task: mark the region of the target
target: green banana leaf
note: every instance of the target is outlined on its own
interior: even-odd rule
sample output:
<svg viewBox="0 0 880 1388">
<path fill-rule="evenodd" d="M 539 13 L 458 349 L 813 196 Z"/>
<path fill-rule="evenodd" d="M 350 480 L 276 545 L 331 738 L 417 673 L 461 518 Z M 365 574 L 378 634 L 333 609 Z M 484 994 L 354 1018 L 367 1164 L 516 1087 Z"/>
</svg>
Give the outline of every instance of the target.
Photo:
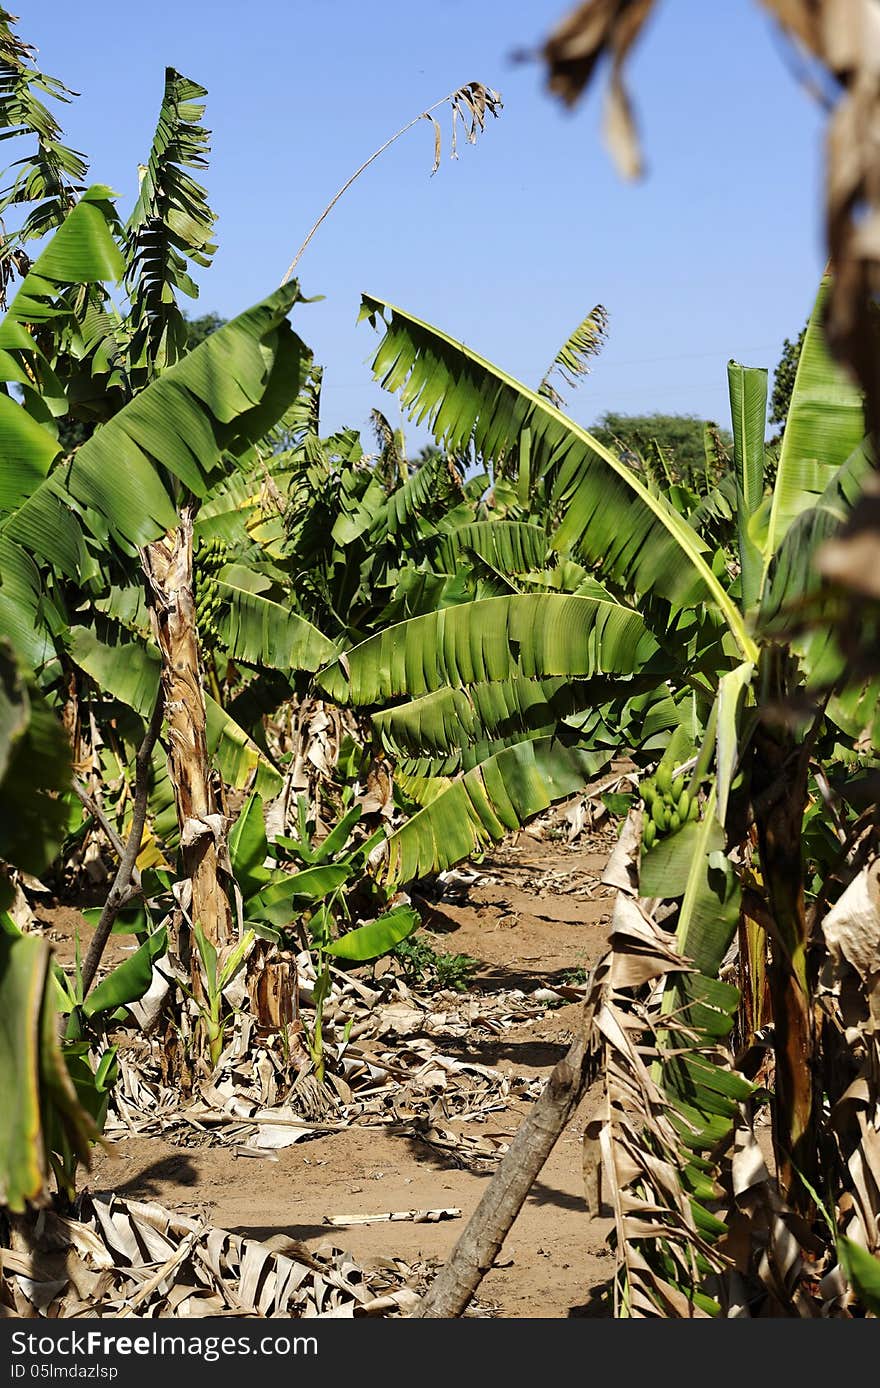
<svg viewBox="0 0 880 1388">
<path fill-rule="evenodd" d="M 609 677 L 582 679 L 567 677 L 533 678 L 523 675 L 507 680 L 475 682 L 465 690 L 445 687 L 371 715 L 373 726 L 384 749 L 395 755 L 410 758 L 424 756 L 442 757 L 452 755 L 459 759 L 467 748 L 485 745 L 487 739 L 498 739 L 514 735 L 533 736 L 573 715 L 617 700 L 621 702 L 657 686 L 660 675 L 655 673 L 616 679 Z"/>
<path fill-rule="evenodd" d="M 485 560 L 506 575 L 521 575 L 533 570 L 540 570 L 547 563 L 550 539 L 544 530 L 536 524 L 506 520 L 474 522 L 459 526 L 444 537 L 438 556 L 441 568 L 450 573 L 455 573 L 460 565 L 464 554 L 470 552 Z"/>
<path fill-rule="evenodd" d="M 56 1014 L 50 1003 L 51 953 L 48 943 L 37 936 L 0 934 L 0 1063 L 9 1100 L 4 1104 L 0 1121 L 0 1205 L 19 1213 L 30 1202 L 41 1202 L 50 1173 L 50 1142 L 56 1130 L 85 1164 L 89 1161 L 90 1143 L 97 1135 L 96 1127 L 79 1104 L 58 1043 Z"/>
<path fill-rule="evenodd" d="M 694 973 L 675 974 L 668 981 L 662 1009 L 701 1035 L 709 1047 L 728 1034 L 739 1000 L 738 991 L 717 979 L 720 967 L 739 922 L 741 891 L 739 879 L 723 852 L 724 832 L 716 816 L 716 797 L 713 789 L 703 810 L 703 818 L 694 826 L 698 831 L 676 928 L 676 950 L 693 964 Z M 664 1086 L 677 1103 L 683 1139 L 692 1150 L 710 1149 L 730 1132 L 738 1103 L 748 1096 L 752 1087 L 738 1074 L 714 1062 L 711 1055 L 701 1055 L 699 1040 L 664 1061 Z"/>
<path fill-rule="evenodd" d="M 880 1260 L 861 1245 L 851 1239 L 841 1235 L 837 1241 L 838 1254 L 845 1276 L 867 1310 L 875 1316 L 880 1315 Z"/>
<path fill-rule="evenodd" d="M 63 469 L 55 469 L 0 525 L 0 531 L 52 565 L 59 544 L 70 544 L 66 525 L 59 522 L 58 501 L 74 509 L 91 508 L 106 524 L 110 534 L 121 546 L 143 546 L 175 526 L 178 512 L 171 492 L 178 483 L 200 497 L 208 491 L 224 453 L 241 451 L 266 432 L 295 397 L 304 369 L 306 351 L 285 320 L 300 294 L 295 283 L 275 293 L 216 332 L 147 387 L 81 445 Z M 16 453 L 0 454 L 0 469 L 18 470 Z"/>
<path fill-rule="evenodd" d="M 836 471 L 821 494 L 792 522 L 772 561 L 759 612 L 759 629 L 777 637 L 786 629 L 774 621 L 787 605 L 793 607 L 789 626 L 795 629 L 787 635 L 797 638 L 797 628 L 802 602 L 820 587 L 821 577 L 815 567 L 815 557 L 820 545 L 834 534 L 847 519 L 861 492 L 862 486 L 874 467 L 869 440 L 860 441 Z"/>
<path fill-rule="evenodd" d="M 832 279 L 828 272 L 822 280 L 801 351 L 783 438 L 767 528 L 762 544 L 764 584 L 771 563 L 793 522 L 821 496 L 839 468 L 862 442 L 866 432 L 862 395 L 841 367 L 830 358 L 825 341 L 823 323 L 825 307 Z"/>
<path fill-rule="evenodd" d="M 99 687 L 133 709 L 143 718 L 149 718 L 157 695 L 160 670 L 159 653 L 129 632 L 106 632 L 111 640 L 102 640 L 91 627 L 71 627 L 68 639 L 68 650 L 75 663 L 95 680 Z M 283 779 L 280 773 L 252 739 L 210 695 L 205 695 L 206 723 L 206 738 L 209 754 L 226 782 L 237 789 L 249 788 L 256 774 L 254 789 L 267 796 L 280 788 Z"/>
<path fill-rule="evenodd" d="M 335 702 L 376 703 L 405 694 L 413 697 L 451 685 L 504 680 L 514 676 L 588 676 L 600 673 L 629 674 L 640 670 L 658 648 L 640 613 L 619 603 L 595 598 L 556 594 L 528 594 L 482 600 L 442 609 L 387 628 L 354 647 L 318 675 L 319 682 Z"/>
<path fill-rule="evenodd" d="M 342 935 L 326 947 L 326 952 L 338 958 L 358 962 L 364 962 L 378 958 L 387 953 L 416 930 L 420 924 L 420 916 L 412 907 L 398 906 L 384 913 L 375 920 L 364 924 Z"/>
<path fill-rule="evenodd" d="M 723 475 L 717 484 L 706 493 L 688 516 L 688 522 L 700 537 L 715 544 L 722 544 L 726 542 L 730 524 L 737 512 L 737 482 L 735 473 L 731 470 Z"/>
<path fill-rule="evenodd" d="M 739 883 L 723 853 L 724 835 L 716 814 L 716 800 L 714 790 L 703 808 L 702 819 L 697 823 L 700 831 L 679 915 L 676 934 L 676 947 L 704 975 L 711 978 L 716 976 L 732 939 L 739 913 Z"/>
<path fill-rule="evenodd" d="M 69 810 L 63 795 L 70 778 L 70 747 L 62 727 L 23 668 L 16 661 L 8 644 L 0 641 L 0 859 L 35 874 L 40 873 L 59 852 L 67 832 Z"/>
<path fill-rule="evenodd" d="M 608 763 L 609 753 L 587 751 L 550 737 L 517 744 L 504 750 L 440 790 L 433 802 L 422 808 L 387 839 L 387 857 L 379 873 L 389 885 L 399 885 L 446 868 L 524 824 L 531 817 L 548 808 L 551 803 L 579 790 Z"/>
<path fill-rule="evenodd" d="M 361 805 L 355 804 L 346 812 L 318 847 L 316 851 L 325 861 L 331 859 L 346 848 L 353 829 L 362 817 L 363 811 Z"/>
<path fill-rule="evenodd" d="M 389 535 L 393 536 L 406 529 L 412 521 L 426 511 L 435 500 L 442 499 L 443 494 L 450 490 L 450 476 L 449 465 L 445 456 L 439 455 L 425 461 L 385 499 L 384 488 L 374 494 L 383 501 L 376 511 L 367 508 L 364 518 L 369 527 L 371 540 Z"/>
<path fill-rule="evenodd" d="M 209 757 L 227 784 L 236 789 L 253 789 L 265 799 L 277 794 L 283 783 L 283 776 L 252 738 L 240 727 L 226 710 L 210 696 L 205 694 L 206 722 L 206 740 Z"/>
<path fill-rule="evenodd" d="M 221 641 L 232 658 L 256 666 L 278 670 L 286 674 L 300 670 L 313 672 L 334 659 L 338 648 L 314 626 L 290 607 L 269 599 L 252 589 L 253 574 L 240 564 L 229 564 L 211 585 L 225 604 L 217 623 Z"/>
<path fill-rule="evenodd" d="M 119 965 L 86 996 L 82 1009 L 85 1016 L 91 1018 L 103 1012 L 111 1012 L 119 1007 L 140 999 L 150 986 L 154 962 L 167 950 L 167 930 L 160 926 L 134 953 L 131 957 Z"/>
<path fill-rule="evenodd" d="M 700 825 L 692 822 L 684 825 L 676 832 L 659 839 L 648 851 L 642 846 L 639 873 L 639 889 L 642 897 L 668 899 L 680 897 L 684 894 L 695 853 L 701 848 L 703 837 Z M 723 847 L 723 834 L 719 832 L 714 846 L 717 850 Z"/>
<path fill-rule="evenodd" d="M 245 899 L 254 895 L 269 881 L 270 871 L 263 866 L 270 851 L 265 828 L 263 799 L 259 794 L 252 794 L 246 801 L 229 833 L 228 844 L 230 859 L 234 875 Z"/>
<path fill-rule="evenodd" d="M 590 361 L 601 352 L 607 334 L 608 316 L 603 304 L 595 305 L 561 346 L 538 388 L 538 393 L 560 409 L 564 408 L 564 401 L 552 382 L 553 373 L 557 372 L 568 387 L 572 388 L 590 371 Z"/>
<path fill-rule="evenodd" d="M 142 899 L 120 911 L 112 927 L 112 935 L 146 935 L 151 929 L 151 917 Z M 102 913 L 103 907 L 87 907 L 82 910 L 82 914 L 87 923 L 92 929 L 96 927 Z"/>
<path fill-rule="evenodd" d="M 0 536 L 0 630 L 9 641 L 17 656 L 36 672 L 55 655 L 52 626 L 46 597 L 40 572 L 30 555 L 18 545 Z"/>
<path fill-rule="evenodd" d="M 265 921 L 272 925 L 283 927 L 289 925 L 299 912 L 302 904 L 321 900 L 331 895 L 351 876 L 352 868 L 347 864 L 328 864 L 307 868 L 296 874 L 279 874 L 272 883 L 246 902 L 246 916 L 249 921 Z M 300 903 L 296 910 L 293 903 Z"/>
<path fill-rule="evenodd" d="M 564 514 L 552 544 L 562 553 L 574 549 L 629 592 L 644 594 L 654 591 L 680 606 L 706 600 L 718 606 L 744 654 L 751 654 L 751 644 L 740 615 L 705 559 L 705 544 L 664 497 L 654 494 L 614 453 L 537 394 L 445 334 L 400 309 L 374 297 L 363 296 L 361 314 L 375 326 L 381 320 L 385 332 L 373 362 L 374 375 L 388 391 L 399 392 L 404 408 L 452 452 L 463 451 L 472 443 L 480 457 L 497 461 L 516 446 L 524 430 L 529 430 L 532 473 L 551 485 L 551 503 Z"/>
<path fill-rule="evenodd" d="M 131 301 L 129 320 L 132 332 L 129 354 L 132 368 L 146 367 L 150 373 L 172 366 L 186 350 L 188 328 L 175 298 L 178 290 L 195 299 L 199 293 L 188 272 L 187 259 L 203 267 L 209 266 L 216 248 L 212 240 L 215 219 L 204 189 L 187 170 L 206 167 L 210 134 L 202 125 L 204 88 L 169 67 L 165 71 L 165 84 L 157 126 L 147 161 L 142 167 L 138 197 L 125 229 L 126 280 Z"/>
<path fill-rule="evenodd" d="M 762 504 L 764 493 L 764 442 L 767 402 L 767 370 L 760 368 L 747 368 L 732 360 L 728 365 L 728 379 L 734 442 L 734 463 L 737 491 L 737 520 L 741 597 L 744 612 L 750 610 L 760 596 L 762 573 L 762 557 L 749 532 L 749 522 Z"/>
</svg>

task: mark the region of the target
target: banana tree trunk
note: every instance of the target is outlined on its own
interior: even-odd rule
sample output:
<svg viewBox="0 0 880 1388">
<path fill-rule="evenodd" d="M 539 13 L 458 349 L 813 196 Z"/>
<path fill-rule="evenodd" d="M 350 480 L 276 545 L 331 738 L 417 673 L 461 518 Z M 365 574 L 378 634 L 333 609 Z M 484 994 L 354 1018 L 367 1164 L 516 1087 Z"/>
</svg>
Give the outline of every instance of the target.
<svg viewBox="0 0 880 1388">
<path fill-rule="evenodd" d="M 815 1190 L 818 1179 L 818 1108 L 816 1100 L 816 1034 L 807 954 L 808 934 L 803 882 L 802 832 L 807 796 L 808 757 L 785 721 L 774 724 L 765 716 L 755 738 L 752 781 L 761 870 L 769 902 L 771 921 L 771 946 L 768 976 L 774 1023 L 775 1088 L 773 1137 L 780 1188 L 791 1206 L 808 1217 L 815 1212 L 807 1181 Z M 787 662 L 783 651 L 771 649 L 766 654 L 767 700 L 764 707 L 784 707 L 789 690 Z"/>
<path fill-rule="evenodd" d="M 233 935 L 232 916 L 221 859 L 225 854 L 225 822 L 220 813 L 213 788 L 206 738 L 206 719 L 203 680 L 195 612 L 193 576 L 193 512 L 189 507 L 182 510 L 178 529 L 142 550 L 142 565 L 152 594 L 151 613 L 154 633 L 161 653 L 166 719 L 169 736 L 169 770 L 175 795 L 184 870 L 192 885 L 192 916 L 215 946 L 226 944 Z"/>
</svg>

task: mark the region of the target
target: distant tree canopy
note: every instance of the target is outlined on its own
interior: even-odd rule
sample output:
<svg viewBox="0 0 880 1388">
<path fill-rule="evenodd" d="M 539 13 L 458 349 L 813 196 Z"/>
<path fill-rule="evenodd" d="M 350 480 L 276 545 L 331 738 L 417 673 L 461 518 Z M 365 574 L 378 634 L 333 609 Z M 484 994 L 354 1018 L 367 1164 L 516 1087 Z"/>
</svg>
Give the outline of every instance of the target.
<svg viewBox="0 0 880 1388">
<path fill-rule="evenodd" d="M 683 481 L 694 484 L 708 476 L 714 480 L 726 467 L 732 446 L 732 438 L 729 431 L 693 415 L 660 413 L 640 415 L 629 415 L 608 411 L 590 428 L 595 437 L 605 445 L 618 449 L 634 466 L 647 465 L 649 470 L 660 465 L 673 481 Z"/>
<path fill-rule="evenodd" d="M 780 434 L 784 427 L 787 419 L 797 367 L 803 345 L 807 325 L 805 324 L 796 340 L 785 339 L 779 361 L 775 369 L 770 404 L 770 423 L 779 426 Z"/>
<path fill-rule="evenodd" d="M 224 325 L 228 321 L 214 311 L 195 318 L 185 317 L 187 336 L 187 346 L 190 350 L 201 344 L 205 339 Z"/>
</svg>

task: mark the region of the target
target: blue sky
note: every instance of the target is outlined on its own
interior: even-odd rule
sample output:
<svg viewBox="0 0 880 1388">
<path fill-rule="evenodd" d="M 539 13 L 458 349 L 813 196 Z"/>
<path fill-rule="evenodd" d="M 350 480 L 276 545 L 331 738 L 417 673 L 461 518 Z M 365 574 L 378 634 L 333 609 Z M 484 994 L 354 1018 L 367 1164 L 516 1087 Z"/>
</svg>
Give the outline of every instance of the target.
<svg viewBox="0 0 880 1388">
<path fill-rule="evenodd" d="M 213 132 L 212 164 L 205 181 L 218 217 L 219 252 L 194 310 L 235 314 L 274 288 L 317 214 L 359 163 L 408 119 L 469 79 L 501 90 L 505 110 L 477 143 L 449 160 L 449 123 L 441 111 L 445 147 L 441 169 L 429 178 L 434 140 L 424 121 L 365 172 L 322 227 L 298 266 L 305 294 L 325 294 L 325 301 L 297 310 L 295 324 L 325 366 L 324 427 L 365 426 L 373 404 L 398 421 L 397 403 L 370 382 L 371 328 L 355 324 L 362 289 L 426 318 L 530 384 L 538 382 L 561 342 L 591 306 L 602 301 L 610 315 L 610 342 L 591 375 L 569 401 L 571 415 L 587 425 L 605 410 L 695 412 L 727 424 L 726 363 L 731 355 L 750 364 L 774 366 L 784 337 L 799 332 L 822 270 L 821 117 L 782 59 L 782 46 L 755 0 L 662 0 L 629 65 L 649 171 L 643 183 L 625 185 L 614 172 L 602 143 L 597 93 L 570 114 L 545 92 L 540 65 L 512 63 L 511 51 L 535 46 L 570 6 L 571 0 L 380 0 L 252 0 L 245 6 L 225 0 L 151 0 L 149 7 L 111 0 L 33 0 L 18 31 L 40 49 L 40 64 L 82 95 L 62 116 L 69 142 L 92 157 L 92 177 L 117 189 L 127 212 L 136 191 L 136 166 L 148 150 L 168 63 L 208 88 L 206 122 Z"/>
</svg>

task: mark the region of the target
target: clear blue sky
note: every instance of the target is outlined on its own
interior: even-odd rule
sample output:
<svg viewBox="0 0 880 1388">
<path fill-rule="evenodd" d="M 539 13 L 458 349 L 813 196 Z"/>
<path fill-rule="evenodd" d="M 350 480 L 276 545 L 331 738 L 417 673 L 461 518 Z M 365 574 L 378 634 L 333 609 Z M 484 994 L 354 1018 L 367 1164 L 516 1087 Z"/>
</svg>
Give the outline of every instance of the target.
<svg viewBox="0 0 880 1388">
<path fill-rule="evenodd" d="M 92 178 L 114 186 L 129 209 L 156 118 L 167 63 L 209 88 L 206 122 L 213 131 L 213 159 L 206 181 L 218 219 L 220 250 L 194 310 L 233 315 L 274 288 L 315 217 L 354 168 L 406 120 L 470 78 L 501 90 L 505 111 L 452 163 L 445 117 L 443 166 L 431 179 L 432 133 L 425 121 L 403 138 L 354 185 L 306 251 L 299 268 L 304 291 L 326 299 L 296 312 L 297 328 L 325 364 L 324 427 L 364 426 L 375 403 L 397 422 L 396 402 L 371 384 L 367 362 L 375 335 L 355 321 L 362 289 L 388 299 L 433 322 L 528 383 L 537 383 L 559 345 L 594 302 L 610 311 L 610 344 L 569 404 L 574 417 L 587 424 L 605 410 L 695 412 L 727 423 L 726 359 L 773 367 L 784 337 L 797 334 L 806 316 L 822 269 L 821 118 L 784 63 L 768 19 L 755 0 L 662 0 L 629 68 L 647 155 L 648 178 L 634 186 L 620 182 L 602 146 L 597 94 L 569 115 L 545 92 L 540 65 L 511 63 L 511 51 L 536 45 L 572 0 L 258 0 L 150 0 L 32 0 L 19 31 L 39 48 L 42 67 L 82 94 L 63 116 L 70 143 L 92 156 Z"/>
</svg>

